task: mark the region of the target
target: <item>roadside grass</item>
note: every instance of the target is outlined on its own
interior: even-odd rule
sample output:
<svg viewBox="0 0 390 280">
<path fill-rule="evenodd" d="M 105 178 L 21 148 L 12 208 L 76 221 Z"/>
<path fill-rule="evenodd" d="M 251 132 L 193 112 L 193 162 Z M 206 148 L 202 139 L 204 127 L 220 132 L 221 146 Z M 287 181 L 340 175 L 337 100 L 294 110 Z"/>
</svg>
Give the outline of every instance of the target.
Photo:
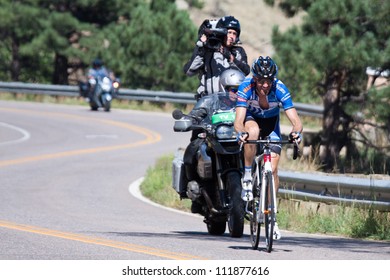
<svg viewBox="0 0 390 280">
<path fill-rule="evenodd" d="M 149 167 L 146 172 L 145 178 L 140 187 L 142 194 L 146 197 L 159 204 L 169 207 L 185 211 L 190 212 L 191 201 L 187 199 L 185 200 L 181 200 L 176 192 L 172 187 L 172 165 L 173 155 L 165 155 L 158 159 L 154 167 Z"/>
<path fill-rule="evenodd" d="M 352 207 L 348 207 L 341 205 L 327 205 L 323 203 L 305 202 L 296 200 L 280 199 L 279 204 L 278 223 L 280 228 L 297 232 L 329 234 L 348 237 L 390 241 L 390 213 L 381 212 L 371 209 L 363 209 Z M 178 195 L 172 187 L 172 161 L 174 156 L 170 154 L 163 156 L 157 160 L 155 166 L 149 167 L 140 188 L 143 195 L 155 202 L 165 206 L 189 212 L 190 212 L 190 199 L 180 200 Z"/>
</svg>

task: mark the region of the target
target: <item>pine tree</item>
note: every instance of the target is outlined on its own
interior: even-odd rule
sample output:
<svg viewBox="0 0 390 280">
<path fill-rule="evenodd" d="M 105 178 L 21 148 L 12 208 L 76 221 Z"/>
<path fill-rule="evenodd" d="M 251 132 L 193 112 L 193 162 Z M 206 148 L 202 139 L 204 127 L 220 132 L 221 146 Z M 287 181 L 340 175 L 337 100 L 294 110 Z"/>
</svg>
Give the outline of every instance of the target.
<svg viewBox="0 0 390 280">
<path fill-rule="evenodd" d="M 37 1 L 14 1 L 0 0 L 0 40 L 3 51 L 1 61 L 4 72 L 4 77 L 16 81 L 20 80 L 21 75 L 29 71 L 23 67 L 26 64 L 34 65 L 36 62 L 36 58 L 27 56 L 21 49 L 27 44 L 37 36 L 42 28 L 42 23 L 38 20 L 45 14 L 37 7 L 31 7 Z"/>
<path fill-rule="evenodd" d="M 46 0 L 12 1 L 0 0 L 0 59 L 0 69 L 4 69 L 0 76 L 4 80 L 16 80 L 61 84 L 69 84 L 69 75 L 74 78 L 72 74 L 88 67 L 95 56 L 102 58 L 107 67 L 120 75 L 125 87 L 178 91 L 193 91 L 196 87 L 196 81 L 186 77 L 182 71 L 183 65 L 191 53 L 196 32 L 187 12 L 177 10 L 175 1 L 169 0 L 148 1 L 142 0 L 60 0 L 56 1 Z"/>
<path fill-rule="evenodd" d="M 282 34 L 276 26 L 273 32 L 273 44 L 277 54 L 276 58 L 281 69 L 280 73 L 282 78 L 295 94 L 298 100 L 321 97 L 324 107 L 324 112 L 321 139 L 325 149 L 322 160 L 326 170 L 334 170 L 340 167 L 340 151 L 344 146 L 347 151 L 347 160 L 355 160 L 354 165 L 360 162 L 365 169 L 368 165 L 365 157 L 371 148 L 375 148 L 376 152 L 385 152 L 385 160 L 389 161 L 389 144 L 378 144 L 376 139 L 370 139 L 363 128 L 370 125 L 380 129 L 385 129 L 389 138 L 390 114 L 388 109 L 389 103 L 389 96 L 380 91 L 366 92 L 367 78 L 365 73 L 367 66 L 373 66 L 383 70 L 389 69 L 390 55 L 390 2 L 381 0 L 282 0 L 279 4 L 290 16 L 302 10 L 306 13 L 303 24 L 300 28 L 295 27 Z M 377 108 L 375 113 L 370 109 Z M 365 144 L 357 145 L 358 141 Z"/>
</svg>

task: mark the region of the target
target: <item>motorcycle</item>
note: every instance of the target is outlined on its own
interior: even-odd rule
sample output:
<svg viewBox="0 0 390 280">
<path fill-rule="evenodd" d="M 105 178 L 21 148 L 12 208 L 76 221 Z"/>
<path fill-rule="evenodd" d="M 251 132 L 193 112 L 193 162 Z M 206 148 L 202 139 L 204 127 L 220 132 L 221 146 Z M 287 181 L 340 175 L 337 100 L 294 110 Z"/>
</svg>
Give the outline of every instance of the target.
<svg viewBox="0 0 390 280">
<path fill-rule="evenodd" d="M 174 132 L 185 132 L 194 130 L 199 133 L 197 139 L 191 142 L 196 149 L 193 157 L 188 151 L 188 146 L 185 153 L 179 149 L 176 153 L 172 165 L 172 171 L 173 175 L 172 186 L 182 199 L 192 199 L 192 212 L 201 214 L 204 218 L 209 234 L 214 235 L 221 235 L 225 233 L 227 223 L 231 238 L 243 236 L 245 208 L 241 195 L 242 188 L 241 181 L 243 165 L 239 147 L 233 125 L 235 117 L 235 101 L 230 100 L 228 93 L 220 93 L 202 97 L 197 103 L 192 111 L 197 113 L 185 115 L 178 109 L 173 111 L 172 115 L 175 120 L 174 127 Z"/>
<path fill-rule="evenodd" d="M 89 80 L 89 84 L 80 84 L 80 92 L 81 96 L 84 96 L 89 103 L 91 110 L 96 111 L 99 107 L 104 109 L 106 112 L 110 111 L 111 107 L 111 103 L 112 99 L 116 97 L 118 93 L 120 84 L 119 79 L 111 80 L 108 76 L 102 77 L 100 76 Z M 94 84 L 94 88 L 93 93 L 89 94 L 89 87 Z"/>
</svg>

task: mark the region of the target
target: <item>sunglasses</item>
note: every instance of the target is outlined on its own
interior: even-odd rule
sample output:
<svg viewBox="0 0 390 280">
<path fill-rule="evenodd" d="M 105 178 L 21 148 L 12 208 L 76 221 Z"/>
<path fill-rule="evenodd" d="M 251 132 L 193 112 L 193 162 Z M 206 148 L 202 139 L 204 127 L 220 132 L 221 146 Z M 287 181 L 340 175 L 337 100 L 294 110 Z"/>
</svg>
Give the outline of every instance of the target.
<svg viewBox="0 0 390 280">
<path fill-rule="evenodd" d="M 263 78 L 254 78 L 255 82 L 261 85 L 266 84 L 264 83 L 271 84 L 272 84 L 272 80 L 271 79 Z"/>
<path fill-rule="evenodd" d="M 238 89 L 237 87 L 228 87 L 225 89 L 229 92 L 237 93 Z"/>
</svg>

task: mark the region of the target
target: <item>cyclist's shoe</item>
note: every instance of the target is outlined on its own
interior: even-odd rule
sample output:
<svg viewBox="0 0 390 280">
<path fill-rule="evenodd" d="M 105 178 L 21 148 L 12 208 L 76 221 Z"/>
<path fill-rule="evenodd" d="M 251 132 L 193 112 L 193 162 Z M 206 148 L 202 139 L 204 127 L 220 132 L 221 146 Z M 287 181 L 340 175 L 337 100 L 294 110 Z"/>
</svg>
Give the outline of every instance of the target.
<svg viewBox="0 0 390 280">
<path fill-rule="evenodd" d="M 280 240 L 282 236 L 279 230 L 279 228 L 277 222 L 275 222 L 274 227 L 273 239 L 276 240 Z"/>
<path fill-rule="evenodd" d="M 242 189 L 241 198 L 245 201 L 249 201 L 253 200 L 252 185 L 252 181 L 250 180 L 245 180 L 245 177 L 242 181 Z"/>
<path fill-rule="evenodd" d="M 253 199 L 253 194 L 251 190 L 242 190 L 241 197 L 244 201 L 252 201 Z"/>
</svg>

